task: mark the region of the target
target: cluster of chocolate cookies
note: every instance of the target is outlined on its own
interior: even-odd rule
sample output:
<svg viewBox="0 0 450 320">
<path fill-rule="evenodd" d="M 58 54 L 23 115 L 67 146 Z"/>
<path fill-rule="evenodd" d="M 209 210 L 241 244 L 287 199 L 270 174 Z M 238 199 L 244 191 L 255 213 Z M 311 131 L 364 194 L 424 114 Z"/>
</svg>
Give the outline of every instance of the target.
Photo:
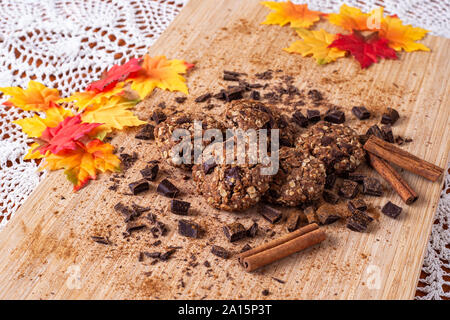
<svg viewBox="0 0 450 320">
<path fill-rule="evenodd" d="M 324 189 L 327 173 L 341 174 L 354 171 L 364 158 L 364 152 L 356 132 L 348 126 L 322 121 L 309 128 L 305 128 L 296 121 L 280 113 L 273 107 L 258 101 L 248 100 L 238 100 L 230 103 L 221 118 L 217 120 L 209 116 L 178 113 L 157 125 L 154 131 L 155 138 L 162 157 L 172 165 L 191 170 L 198 193 L 202 195 L 210 205 L 218 209 L 230 211 L 243 211 L 253 206 L 263 199 L 272 203 L 288 206 L 296 206 L 309 203 L 319 199 Z M 252 157 L 248 145 L 238 147 L 236 135 L 229 135 L 224 132 L 238 128 L 244 132 L 253 129 L 257 132 L 261 129 L 267 129 L 269 138 L 266 144 L 270 145 L 270 129 L 279 129 L 279 148 L 273 151 L 270 146 L 264 151 L 265 159 L 259 143 L 256 151 L 257 155 Z M 218 141 L 211 139 L 202 141 L 197 147 L 203 150 L 186 149 L 190 161 L 180 161 L 181 157 L 180 148 L 173 147 L 181 142 L 172 139 L 173 131 L 178 128 L 187 129 L 191 134 L 192 141 L 197 138 L 195 132 L 202 133 L 209 129 L 217 129 L 229 138 Z M 262 169 L 268 166 L 269 161 L 263 161 L 275 153 L 278 154 L 277 172 L 266 175 Z M 244 155 L 244 161 L 226 161 L 230 139 L 234 139 L 232 155 Z M 194 120 L 202 121 L 202 130 L 194 131 Z M 200 160 L 195 157 L 202 153 Z"/>
</svg>

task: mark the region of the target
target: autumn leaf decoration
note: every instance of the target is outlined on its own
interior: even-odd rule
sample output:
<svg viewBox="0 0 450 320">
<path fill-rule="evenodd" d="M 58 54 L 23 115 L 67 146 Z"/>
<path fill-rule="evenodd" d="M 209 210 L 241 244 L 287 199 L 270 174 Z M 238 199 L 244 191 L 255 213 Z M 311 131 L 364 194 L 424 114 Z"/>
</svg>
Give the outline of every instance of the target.
<svg viewBox="0 0 450 320">
<path fill-rule="evenodd" d="M 164 56 L 152 57 L 146 55 L 141 58 L 134 58 L 122 65 L 115 65 L 103 74 L 101 79 L 88 85 L 85 91 L 77 92 L 66 98 L 61 98 L 58 90 L 49 88 L 37 81 L 30 81 L 27 88 L 13 87 L 0 88 L 0 92 L 9 97 L 5 105 L 36 113 L 30 117 L 14 121 L 28 137 L 34 140 L 24 160 L 41 159 L 40 169 L 58 170 L 63 169 L 69 181 L 73 183 L 75 192 L 83 187 L 91 180 L 96 179 L 99 172 L 113 172 L 120 171 L 120 159 L 115 155 L 113 145 L 101 141 L 114 130 L 121 130 L 127 127 L 139 126 L 148 123 L 137 118 L 132 111 L 133 107 L 156 88 L 174 91 L 180 91 L 187 94 L 188 90 L 183 76 L 193 65 L 181 60 L 168 60 Z"/>
<path fill-rule="evenodd" d="M 267 15 L 266 20 L 261 24 L 276 24 L 282 26 L 289 24 L 296 32 L 301 39 L 291 43 L 289 47 L 284 50 L 290 53 L 297 53 L 303 56 L 312 56 L 318 64 L 326 64 L 334 61 L 349 54 L 355 58 L 360 64 L 361 68 L 366 68 L 382 59 L 398 59 L 396 52 L 403 50 L 407 52 L 420 50 L 429 51 L 430 49 L 423 44 L 416 42 L 424 37 L 428 31 L 421 28 L 413 27 L 409 25 L 403 25 L 402 21 L 395 15 L 391 16 L 384 16 L 382 7 L 377 8 L 368 13 L 364 13 L 359 9 L 345 5 L 341 6 L 339 13 L 332 13 L 328 14 L 309 10 L 306 4 L 294 4 L 289 1 L 282 2 L 263 1 L 262 5 L 274 10 Z M 322 29 L 318 30 L 307 30 L 322 18 L 350 33 L 346 34 L 342 33 L 332 34 Z"/>
</svg>

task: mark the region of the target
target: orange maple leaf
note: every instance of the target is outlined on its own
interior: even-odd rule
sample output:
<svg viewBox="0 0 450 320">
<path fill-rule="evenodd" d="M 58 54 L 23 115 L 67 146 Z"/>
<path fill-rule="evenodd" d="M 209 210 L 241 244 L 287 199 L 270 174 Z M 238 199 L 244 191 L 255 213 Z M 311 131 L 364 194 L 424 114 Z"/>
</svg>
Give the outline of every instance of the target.
<svg viewBox="0 0 450 320">
<path fill-rule="evenodd" d="M 30 111 L 44 111 L 52 107 L 51 103 L 56 101 L 60 99 L 59 93 L 57 89 L 51 89 L 40 83 L 35 81 L 29 81 L 27 89 L 23 89 L 19 87 L 4 87 L 0 88 L 0 92 L 1 92 L 12 97 L 4 103 L 4 105 L 17 107 L 23 110 Z"/>
<path fill-rule="evenodd" d="M 278 25 L 283 26 L 289 23 L 291 27 L 296 28 L 308 28 L 316 22 L 320 20 L 321 12 L 309 10 L 307 4 L 294 4 L 290 1 L 285 2 L 263 1 L 261 4 L 275 11 L 270 13 L 266 16 L 266 20 L 262 24 Z"/>
<path fill-rule="evenodd" d="M 426 51 L 430 51 L 430 49 L 424 45 L 414 41 L 420 40 L 427 34 L 427 30 L 409 25 L 403 25 L 401 20 L 396 17 L 388 17 L 383 18 L 381 25 L 381 29 L 379 32 L 380 37 L 387 39 L 390 47 L 397 51 L 405 50 L 407 52 L 415 51 L 419 50 Z"/>
<path fill-rule="evenodd" d="M 143 56 L 142 68 L 134 78 L 128 80 L 131 84 L 131 89 L 137 92 L 142 100 L 144 98 L 149 94 L 157 87 L 164 90 L 179 91 L 188 94 L 188 89 L 185 82 L 187 80 L 180 74 L 185 74 L 193 65 L 189 64 L 182 60 L 175 59 L 169 60 L 164 56 L 151 57 L 148 55 Z"/>
<path fill-rule="evenodd" d="M 381 7 L 375 9 L 369 13 L 363 13 L 360 9 L 343 4 L 340 8 L 340 12 L 337 14 L 333 13 L 328 15 L 327 18 L 329 21 L 331 23 L 341 27 L 348 31 L 358 30 L 359 31 L 375 30 L 379 29 L 383 16 L 383 8 Z"/>
<path fill-rule="evenodd" d="M 97 139 L 95 139 L 85 145 L 77 141 L 77 148 L 74 150 L 64 151 L 57 154 L 50 154 L 46 157 L 41 169 L 49 168 L 50 170 L 65 169 L 65 173 L 69 181 L 73 183 L 75 192 L 87 184 L 89 180 L 96 180 L 98 172 L 105 172 L 107 171 L 116 172 L 120 171 L 120 159 L 112 153 L 114 149 L 112 145 L 103 142 Z"/>
</svg>

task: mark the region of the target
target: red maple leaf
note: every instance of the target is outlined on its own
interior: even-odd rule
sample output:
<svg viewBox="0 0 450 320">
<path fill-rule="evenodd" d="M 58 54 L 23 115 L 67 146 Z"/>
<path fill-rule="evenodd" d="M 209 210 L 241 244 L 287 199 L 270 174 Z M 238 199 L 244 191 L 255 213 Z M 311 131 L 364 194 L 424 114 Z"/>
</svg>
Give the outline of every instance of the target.
<svg viewBox="0 0 450 320">
<path fill-rule="evenodd" d="M 353 33 L 349 35 L 338 34 L 337 38 L 328 46 L 337 48 L 341 50 L 347 51 L 357 59 L 362 68 L 366 68 L 374 63 L 378 62 L 378 58 L 397 59 L 396 51 L 388 46 L 388 40 L 383 38 L 379 38 L 377 32 L 365 37 L 360 33 L 354 30 Z"/>
<path fill-rule="evenodd" d="M 84 137 L 95 128 L 101 125 L 100 123 L 81 123 L 81 114 L 75 115 L 77 116 L 68 117 L 56 127 L 47 127 L 40 138 L 46 143 L 38 149 L 41 154 L 44 154 L 49 151 L 54 154 L 64 150 L 75 150 L 77 146 L 76 141 L 77 141 Z"/>
<path fill-rule="evenodd" d="M 115 86 L 117 82 L 123 81 L 132 76 L 142 69 L 140 63 L 142 59 L 134 58 L 129 61 L 121 66 L 117 65 L 113 65 L 111 69 L 105 73 L 101 80 L 96 81 L 90 84 L 87 88 L 88 91 L 102 92 L 107 91 Z"/>
</svg>

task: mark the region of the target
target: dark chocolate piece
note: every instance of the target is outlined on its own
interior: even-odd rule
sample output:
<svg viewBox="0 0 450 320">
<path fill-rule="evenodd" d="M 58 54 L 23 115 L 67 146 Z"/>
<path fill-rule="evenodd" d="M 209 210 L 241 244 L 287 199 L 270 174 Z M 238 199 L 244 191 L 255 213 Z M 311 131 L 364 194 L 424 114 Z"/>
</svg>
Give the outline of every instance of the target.
<svg viewBox="0 0 450 320">
<path fill-rule="evenodd" d="M 145 207 L 138 205 L 134 203 L 132 204 L 133 214 L 133 218 L 135 218 L 141 216 L 143 212 L 144 213 L 147 212 L 151 210 L 151 207 Z"/>
<path fill-rule="evenodd" d="M 390 201 L 388 201 L 383 207 L 381 211 L 386 215 L 392 218 L 396 219 L 400 214 L 402 210 L 402 208 L 394 204 Z"/>
<path fill-rule="evenodd" d="M 163 112 L 159 110 L 157 110 L 153 112 L 151 119 L 157 124 L 158 124 L 166 120 L 167 118 L 166 114 Z"/>
<path fill-rule="evenodd" d="M 110 244 L 110 240 L 109 242 L 108 238 L 100 236 L 91 236 L 92 240 L 97 243 L 101 244 L 108 245 Z"/>
<path fill-rule="evenodd" d="M 176 97 L 175 100 L 178 104 L 179 102 L 180 104 L 185 102 L 187 98 L 188 97 L 182 96 L 178 97 Z"/>
<path fill-rule="evenodd" d="M 237 86 L 235 87 L 229 88 L 229 89 L 223 92 L 224 98 L 227 102 L 229 102 L 235 100 L 242 99 L 243 96 L 242 95 L 245 90 L 243 87 Z"/>
<path fill-rule="evenodd" d="M 360 232 L 364 232 L 366 231 L 368 226 L 373 219 L 364 212 L 362 211 L 357 210 L 353 212 L 353 213 L 347 220 L 347 228 L 348 228 L 353 231 Z"/>
<path fill-rule="evenodd" d="M 282 213 L 278 210 L 266 204 L 262 205 L 261 204 L 258 208 L 258 213 L 259 213 L 268 221 L 273 224 L 274 224 L 279 221 L 282 217 Z"/>
<path fill-rule="evenodd" d="M 195 102 L 200 103 L 204 102 L 208 100 L 212 97 L 211 93 L 207 93 L 205 94 L 204 94 L 200 96 L 198 96 L 195 100 Z"/>
<path fill-rule="evenodd" d="M 232 75 L 236 77 L 238 77 L 242 75 L 244 75 L 244 74 L 239 72 L 227 70 L 223 70 L 223 74 L 225 75 L 226 74 Z"/>
<path fill-rule="evenodd" d="M 331 204 L 337 204 L 339 201 L 339 196 L 335 193 L 329 190 L 324 190 L 322 195 L 324 200 L 325 201 Z"/>
<path fill-rule="evenodd" d="M 179 215 L 187 215 L 191 204 L 189 202 L 173 199 L 171 201 L 171 206 L 170 208 L 172 213 Z"/>
<path fill-rule="evenodd" d="M 381 126 L 381 131 L 383 135 L 383 139 L 388 142 L 390 143 L 394 143 L 394 137 L 392 129 L 393 128 L 389 125 L 385 125 Z"/>
<path fill-rule="evenodd" d="M 255 221 L 251 226 L 251 227 L 247 229 L 246 233 L 248 237 L 254 238 L 257 234 L 259 229 L 258 225 Z"/>
<path fill-rule="evenodd" d="M 318 223 L 318 221 L 315 210 L 313 206 L 309 206 L 304 209 L 304 213 L 308 224 L 314 223 Z"/>
<path fill-rule="evenodd" d="M 364 200 L 360 199 L 355 199 L 357 200 L 349 200 L 348 203 L 348 207 L 349 211 L 353 213 L 353 212 L 357 210 L 362 211 L 366 211 L 368 207 Z"/>
<path fill-rule="evenodd" d="M 144 252 L 144 255 L 150 258 L 158 259 L 161 255 L 161 252 Z"/>
<path fill-rule="evenodd" d="M 330 123 L 341 124 L 345 122 L 345 114 L 343 111 L 337 110 L 329 110 L 325 115 L 324 120 L 330 122 Z"/>
<path fill-rule="evenodd" d="M 370 118 L 371 114 L 367 109 L 366 107 L 362 106 L 356 106 L 352 108 L 352 113 L 360 120 L 364 120 Z"/>
<path fill-rule="evenodd" d="M 327 174 L 324 187 L 326 189 L 331 189 L 333 188 L 337 178 L 335 174 L 331 173 L 329 174 Z"/>
<path fill-rule="evenodd" d="M 336 209 L 334 206 L 327 205 L 325 204 L 318 208 L 317 212 L 316 210 L 316 215 L 320 224 L 325 225 L 330 224 L 335 222 L 341 218 Z"/>
<path fill-rule="evenodd" d="M 154 138 L 154 126 L 150 124 L 145 124 L 141 129 L 135 136 L 135 139 L 144 140 L 153 140 Z"/>
<path fill-rule="evenodd" d="M 240 253 L 242 253 L 252 249 L 252 247 L 248 244 L 246 244 L 240 251 Z"/>
<path fill-rule="evenodd" d="M 125 218 L 125 220 L 123 221 L 127 222 L 133 219 L 134 217 L 134 210 L 127 206 L 119 202 L 114 206 L 114 210 L 122 214 Z"/>
<path fill-rule="evenodd" d="M 146 228 L 146 225 L 141 223 L 129 222 L 126 226 L 126 232 L 129 234 L 127 235 L 131 235 L 132 232 L 140 230 Z"/>
<path fill-rule="evenodd" d="M 303 113 L 297 110 L 298 111 L 295 111 L 292 117 L 293 121 L 301 127 L 305 128 L 306 127 L 308 126 L 308 120 L 303 114 Z"/>
<path fill-rule="evenodd" d="M 318 90 L 314 89 L 308 91 L 308 95 L 314 102 L 318 102 L 324 99 L 322 95 Z"/>
<path fill-rule="evenodd" d="M 217 165 L 215 161 L 213 160 L 211 161 L 205 161 L 202 166 L 203 166 L 203 170 L 206 175 L 211 173 L 213 170 Z"/>
<path fill-rule="evenodd" d="M 160 255 L 159 259 L 162 261 L 167 261 L 176 251 L 176 249 L 171 249 L 169 250 L 163 254 Z"/>
<path fill-rule="evenodd" d="M 129 184 L 130 191 L 134 194 L 132 195 L 136 195 L 138 194 L 149 190 L 150 186 L 148 182 L 146 180 L 142 179 L 140 180 Z"/>
<path fill-rule="evenodd" d="M 363 183 L 364 179 L 367 176 L 357 172 L 349 172 L 347 176 L 348 179 L 359 183 Z"/>
<path fill-rule="evenodd" d="M 183 219 L 178 221 L 178 233 L 181 235 L 192 238 L 199 238 L 200 236 L 200 230 L 201 232 L 200 226 L 196 223 L 192 222 Z"/>
<path fill-rule="evenodd" d="M 247 232 L 242 224 L 241 224 L 237 222 L 223 226 L 223 231 L 225 235 L 230 242 L 234 242 L 244 238 L 246 237 Z"/>
<path fill-rule="evenodd" d="M 367 136 L 373 135 L 381 139 L 384 139 L 383 133 L 377 125 L 373 125 L 367 130 L 366 135 L 369 135 Z"/>
<path fill-rule="evenodd" d="M 292 232 L 296 230 L 298 226 L 298 224 L 300 220 L 300 212 L 296 210 L 296 211 L 291 212 L 291 213 L 288 217 L 286 223 L 286 228 L 288 232 Z"/>
<path fill-rule="evenodd" d="M 213 245 L 211 248 L 211 253 L 215 255 L 224 259 L 228 259 L 230 257 L 230 253 L 224 248 L 216 245 Z"/>
<path fill-rule="evenodd" d="M 321 117 L 320 112 L 319 110 L 308 109 L 307 112 L 307 118 L 309 122 L 314 123 L 320 121 Z"/>
<path fill-rule="evenodd" d="M 250 97 L 251 99 L 256 100 L 260 100 L 261 96 L 260 97 L 260 92 L 258 91 L 253 90 L 252 92 L 251 90 Z"/>
<path fill-rule="evenodd" d="M 377 196 L 381 196 L 383 193 L 383 188 L 379 180 L 375 178 L 370 177 L 366 177 L 363 182 L 363 193 L 369 195 Z"/>
<path fill-rule="evenodd" d="M 160 194 L 164 196 L 169 198 L 173 198 L 177 196 L 179 192 L 179 189 L 171 183 L 168 179 L 163 179 L 158 186 L 156 191 Z"/>
<path fill-rule="evenodd" d="M 342 183 L 338 191 L 341 196 L 348 199 L 352 199 L 355 198 L 358 193 L 358 183 L 354 181 L 345 179 Z"/>
<path fill-rule="evenodd" d="M 365 134 L 360 135 L 358 136 L 358 140 L 363 146 L 366 143 L 370 136 L 371 135 Z"/>
<path fill-rule="evenodd" d="M 229 73 L 224 73 L 223 78 L 223 80 L 228 81 L 239 81 L 239 79 L 237 75 Z"/>
<path fill-rule="evenodd" d="M 157 163 L 153 163 L 153 164 L 147 166 L 143 169 L 140 172 L 143 178 L 149 181 L 154 181 L 156 178 L 159 170 L 159 166 Z"/>
<path fill-rule="evenodd" d="M 272 79 L 272 75 L 273 71 L 272 70 L 268 70 L 266 71 L 261 73 L 257 73 L 256 72 L 255 77 L 261 80 L 268 80 Z"/>
<path fill-rule="evenodd" d="M 126 153 L 122 153 L 118 156 L 120 157 L 123 169 L 125 171 L 132 167 L 137 160 L 138 160 L 138 156 L 136 152 L 132 152 L 134 153 L 131 155 Z"/>
<path fill-rule="evenodd" d="M 399 114 L 395 109 L 391 108 L 387 108 L 386 112 L 382 115 L 381 122 L 381 123 L 385 124 L 394 125 L 394 124 L 399 118 Z"/>
</svg>

